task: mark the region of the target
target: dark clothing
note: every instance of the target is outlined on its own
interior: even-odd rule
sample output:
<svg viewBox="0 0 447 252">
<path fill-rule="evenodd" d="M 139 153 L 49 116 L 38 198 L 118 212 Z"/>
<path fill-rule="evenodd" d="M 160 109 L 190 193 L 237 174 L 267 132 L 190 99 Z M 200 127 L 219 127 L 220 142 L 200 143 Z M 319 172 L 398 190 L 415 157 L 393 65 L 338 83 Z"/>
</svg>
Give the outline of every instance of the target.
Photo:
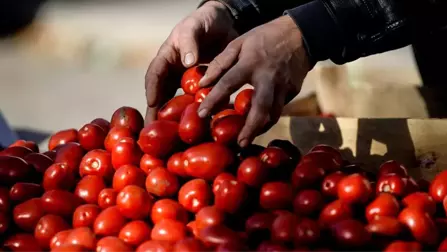
<svg viewBox="0 0 447 252">
<path fill-rule="evenodd" d="M 362 57 L 395 49 L 411 44 L 416 41 L 433 33 L 447 28 L 447 0 L 312 0 L 218 0 L 226 5 L 231 11 L 236 21 L 237 28 L 242 32 L 280 16 L 285 12 L 293 18 L 302 31 L 305 44 L 311 61 L 315 62 L 329 59 L 338 64 L 349 62 Z"/>
</svg>

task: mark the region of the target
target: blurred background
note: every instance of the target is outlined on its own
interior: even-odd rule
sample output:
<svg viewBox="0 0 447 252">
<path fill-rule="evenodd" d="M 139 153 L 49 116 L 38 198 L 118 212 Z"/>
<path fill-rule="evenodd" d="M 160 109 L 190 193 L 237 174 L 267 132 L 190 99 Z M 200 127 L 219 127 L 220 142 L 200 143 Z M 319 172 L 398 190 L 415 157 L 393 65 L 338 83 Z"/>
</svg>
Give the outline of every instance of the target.
<svg viewBox="0 0 447 252">
<path fill-rule="evenodd" d="M 19 137 L 39 141 L 45 139 L 49 133 L 65 128 L 77 128 L 97 117 L 109 119 L 115 109 L 124 105 L 134 107 L 145 113 L 144 76 L 146 68 L 159 47 L 176 23 L 197 7 L 198 0 L 151 0 L 115 1 L 111 0 L 21 1 L 7 0 L 0 3 L 1 27 L 3 38 L 0 42 L 0 112 L 14 131 L 9 138 Z M 336 66 L 327 62 L 319 64 L 309 75 L 304 85 L 302 93 L 283 112 L 289 115 L 316 115 L 323 112 L 348 117 L 430 117 L 426 103 L 420 91 L 422 81 L 411 46 L 402 49 L 356 61 L 345 66 Z"/>
</svg>

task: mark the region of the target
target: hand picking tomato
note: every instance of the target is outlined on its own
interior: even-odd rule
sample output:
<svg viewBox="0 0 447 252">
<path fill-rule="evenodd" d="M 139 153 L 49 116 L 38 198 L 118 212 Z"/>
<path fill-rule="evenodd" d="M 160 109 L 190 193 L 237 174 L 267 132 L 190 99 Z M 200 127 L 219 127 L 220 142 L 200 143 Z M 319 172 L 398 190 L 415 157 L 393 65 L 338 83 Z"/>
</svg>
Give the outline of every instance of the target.
<svg viewBox="0 0 447 252">
<path fill-rule="evenodd" d="M 254 92 L 254 90 L 252 89 L 245 89 L 238 93 L 238 94 L 235 99 L 234 106 L 235 110 L 240 114 L 243 115 L 247 115 L 251 107 L 251 102 Z"/>
<path fill-rule="evenodd" d="M 200 89 L 199 82 L 205 74 L 207 67 L 203 65 L 199 65 L 199 66 L 192 67 L 186 70 L 183 75 L 181 81 L 181 87 L 186 94 L 194 95 Z"/>
</svg>

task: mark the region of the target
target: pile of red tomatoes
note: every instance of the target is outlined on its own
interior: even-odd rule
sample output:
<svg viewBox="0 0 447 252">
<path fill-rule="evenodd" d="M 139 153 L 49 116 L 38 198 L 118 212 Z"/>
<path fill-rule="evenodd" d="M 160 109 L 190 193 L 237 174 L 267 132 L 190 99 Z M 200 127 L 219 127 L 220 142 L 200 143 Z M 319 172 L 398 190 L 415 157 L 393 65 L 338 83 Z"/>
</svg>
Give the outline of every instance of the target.
<svg viewBox="0 0 447 252">
<path fill-rule="evenodd" d="M 111 120 L 96 119 L 80 128 L 60 131 L 51 137 L 47 152 L 39 153 L 36 143 L 20 140 L 0 152 L 0 251 L 136 251 L 140 252 L 199 251 L 420 251 L 447 251 L 447 171 L 441 173 L 430 183 L 424 180 L 415 181 L 401 164 L 391 160 L 382 164 L 376 173 L 365 171 L 361 166 L 347 162 L 335 148 L 319 144 L 304 156 L 290 141 L 274 140 L 265 147 L 253 145 L 243 149 L 237 147 L 236 140 L 250 105 L 252 90 L 242 91 L 231 106 L 226 103 L 209 118 L 203 119 L 197 116 L 197 107 L 211 89 L 199 89 L 197 83 L 203 70 L 192 67 L 185 74 L 181 84 L 185 93 L 170 100 L 159 112 L 158 120 L 144 126 L 143 118 L 137 110 L 129 107 L 121 107 L 113 113 Z"/>
</svg>

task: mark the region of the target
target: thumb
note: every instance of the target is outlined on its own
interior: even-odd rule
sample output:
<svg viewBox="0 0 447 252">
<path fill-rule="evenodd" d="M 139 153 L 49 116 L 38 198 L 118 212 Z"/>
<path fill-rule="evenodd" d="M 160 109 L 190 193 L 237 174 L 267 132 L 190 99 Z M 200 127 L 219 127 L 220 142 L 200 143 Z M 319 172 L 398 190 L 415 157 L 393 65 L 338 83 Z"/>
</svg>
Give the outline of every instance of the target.
<svg viewBox="0 0 447 252">
<path fill-rule="evenodd" d="M 202 31 L 200 25 L 196 23 L 193 25 L 186 28 L 180 33 L 179 38 L 179 49 L 183 65 L 187 68 L 197 64 L 199 56 L 199 38 Z"/>
</svg>

